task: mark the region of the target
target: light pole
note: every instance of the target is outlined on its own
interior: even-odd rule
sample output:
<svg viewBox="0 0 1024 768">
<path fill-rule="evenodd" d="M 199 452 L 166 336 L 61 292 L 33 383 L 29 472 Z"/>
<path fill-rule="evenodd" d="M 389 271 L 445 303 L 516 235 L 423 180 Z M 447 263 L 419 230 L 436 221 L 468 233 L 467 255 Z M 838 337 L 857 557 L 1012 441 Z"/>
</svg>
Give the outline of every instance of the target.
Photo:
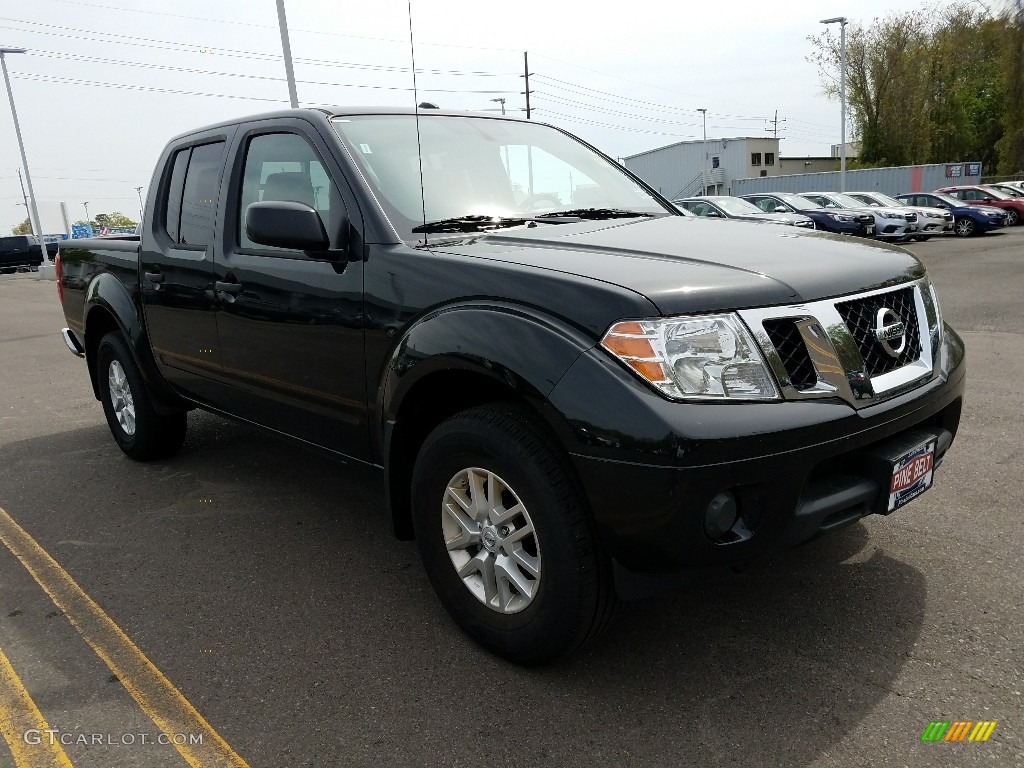
<svg viewBox="0 0 1024 768">
<path fill-rule="evenodd" d="M 490 99 L 491 102 L 495 102 L 500 103 L 501 109 L 501 113 L 503 116 L 506 114 L 505 109 L 505 105 L 506 99 L 502 97 L 503 98 L 498 98 Z"/>
<path fill-rule="evenodd" d="M 706 108 L 699 108 L 696 110 L 702 113 L 703 133 L 703 149 L 704 157 L 701 164 L 701 175 L 702 195 L 706 194 L 707 183 L 706 168 L 708 157 L 707 145 L 706 122 Z"/>
<path fill-rule="evenodd" d="M 846 143 L 846 41 L 845 28 L 848 22 L 847 17 L 835 17 L 820 21 L 824 24 L 840 24 L 840 31 L 841 65 L 840 78 L 841 124 L 841 133 L 840 156 L 841 161 L 840 176 L 840 191 L 845 193 L 846 187 L 847 148 Z"/>
<path fill-rule="evenodd" d="M 291 109 L 298 108 L 297 92 L 291 53 L 291 49 L 288 31 L 284 4 L 284 0 L 277 0 L 277 8 L 284 61 Z"/>
<path fill-rule="evenodd" d="M 83 202 L 83 204 L 85 211 L 86 217 L 86 221 L 87 225 L 91 226 L 91 220 L 89 216 L 88 205 L 90 204 L 87 202 Z"/>
<path fill-rule="evenodd" d="M 141 194 L 142 186 L 139 186 L 134 188 L 137 192 L 139 198 L 140 208 L 140 223 L 144 214 L 144 206 Z"/>
<path fill-rule="evenodd" d="M 0 62 L 9 99 L 16 135 L 18 142 L 28 190 L 28 212 L 33 231 L 40 245 L 43 263 L 49 263 L 49 257 L 43 238 L 43 231 L 40 224 L 38 209 L 31 178 L 25 149 L 6 63 L 5 54 L 25 54 L 27 49 L 19 48 L 0 48 Z"/>
</svg>

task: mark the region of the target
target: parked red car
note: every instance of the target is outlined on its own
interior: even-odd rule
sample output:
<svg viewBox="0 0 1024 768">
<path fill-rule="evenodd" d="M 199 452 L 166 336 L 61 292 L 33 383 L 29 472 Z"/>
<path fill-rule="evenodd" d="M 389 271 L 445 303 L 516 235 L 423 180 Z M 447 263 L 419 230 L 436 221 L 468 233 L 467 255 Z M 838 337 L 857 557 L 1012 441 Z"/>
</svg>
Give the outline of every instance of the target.
<svg viewBox="0 0 1024 768">
<path fill-rule="evenodd" d="M 1007 214 L 1007 226 L 1014 226 L 1020 223 L 1024 215 L 1024 198 L 1016 198 L 1004 192 L 985 185 L 943 187 L 942 189 L 936 191 L 947 193 L 954 196 L 970 205 L 985 205 L 1005 209 Z"/>
</svg>

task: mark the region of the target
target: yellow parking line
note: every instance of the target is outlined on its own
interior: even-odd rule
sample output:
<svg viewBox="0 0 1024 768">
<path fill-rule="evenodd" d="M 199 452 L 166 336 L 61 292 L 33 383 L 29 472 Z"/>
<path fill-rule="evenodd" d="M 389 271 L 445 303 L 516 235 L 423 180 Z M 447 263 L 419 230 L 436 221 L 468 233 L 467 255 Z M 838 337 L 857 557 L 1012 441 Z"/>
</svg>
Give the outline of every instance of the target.
<svg viewBox="0 0 1024 768">
<path fill-rule="evenodd" d="M 72 765 L 58 741 L 48 738 L 46 731 L 50 727 L 33 701 L 5 655 L 0 650 L 0 731 L 10 748 L 16 768 L 72 768 Z M 31 733 L 39 737 L 26 740 L 26 735 Z"/>
<path fill-rule="evenodd" d="M 171 739 L 172 743 L 188 764 L 194 768 L 248 768 L 248 764 L 235 752 L 191 704 L 54 559 L 0 507 L 0 539 L 29 572 L 87 642 L 118 678 L 140 707 L 153 721 L 162 732 L 170 735 L 183 734 L 185 739 Z"/>
</svg>

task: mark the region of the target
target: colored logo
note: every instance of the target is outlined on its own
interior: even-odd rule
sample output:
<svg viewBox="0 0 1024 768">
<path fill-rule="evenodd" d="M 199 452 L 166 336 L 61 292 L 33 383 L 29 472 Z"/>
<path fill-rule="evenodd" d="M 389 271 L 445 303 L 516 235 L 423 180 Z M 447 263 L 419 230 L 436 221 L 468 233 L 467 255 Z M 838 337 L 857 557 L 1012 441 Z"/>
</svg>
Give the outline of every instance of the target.
<svg viewBox="0 0 1024 768">
<path fill-rule="evenodd" d="M 983 742 L 988 740 L 997 725 L 997 721 L 931 721 L 925 729 L 920 738 L 921 742 Z"/>
</svg>

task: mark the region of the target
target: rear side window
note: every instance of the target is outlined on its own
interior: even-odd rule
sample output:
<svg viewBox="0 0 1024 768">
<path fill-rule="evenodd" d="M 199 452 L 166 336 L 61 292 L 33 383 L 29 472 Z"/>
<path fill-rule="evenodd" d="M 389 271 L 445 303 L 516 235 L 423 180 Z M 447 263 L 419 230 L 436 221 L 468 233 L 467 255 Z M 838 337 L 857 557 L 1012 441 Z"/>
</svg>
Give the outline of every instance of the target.
<svg viewBox="0 0 1024 768">
<path fill-rule="evenodd" d="M 216 209 L 216 200 L 225 147 L 224 141 L 192 147 L 182 195 L 179 240 L 182 245 L 207 246 L 213 241 Z"/>
<path fill-rule="evenodd" d="M 172 241 L 177 243 L 179 238 L 179 230 L 181 210 L 181 199 L 183 186 L 191 149 L 185 149 L 177 152 L 174 157 L 165 215 L 165 230 Z"/>
</svg>

